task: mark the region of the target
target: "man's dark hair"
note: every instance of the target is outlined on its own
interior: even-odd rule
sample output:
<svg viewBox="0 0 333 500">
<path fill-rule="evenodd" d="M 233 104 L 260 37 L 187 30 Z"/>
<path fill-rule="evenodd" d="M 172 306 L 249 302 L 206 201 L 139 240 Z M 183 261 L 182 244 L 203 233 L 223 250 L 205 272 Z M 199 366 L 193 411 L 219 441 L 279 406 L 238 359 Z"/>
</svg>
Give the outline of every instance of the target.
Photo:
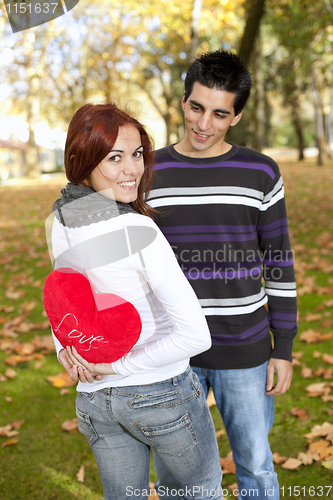
<svg viewBox="0 0 333 500">
<path fill-rule="evenodd" d="M 249 71 L 239 56 L 228 51 L 219 50 L 217 51 L 209 52 L 202 55 L 193 62 L 189 68 L 185 80 L 185 90 L 184 99 L 186 102 L 192 92 L 194 83 L 197 82 L 209 88 L 214 88 L 236 94 L 234 105 L 235 116 L 242 111 L 250 94 L 251 86 L 251 76 Z"/>
</svg>

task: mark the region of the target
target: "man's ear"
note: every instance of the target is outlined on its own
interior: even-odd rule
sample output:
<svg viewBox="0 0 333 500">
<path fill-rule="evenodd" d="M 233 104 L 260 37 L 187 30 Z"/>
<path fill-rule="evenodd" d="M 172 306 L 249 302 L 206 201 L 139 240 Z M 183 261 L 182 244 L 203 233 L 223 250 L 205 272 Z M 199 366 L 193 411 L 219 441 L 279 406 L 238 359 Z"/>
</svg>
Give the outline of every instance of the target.
<svg viewBox="0 0 333 500">
<path fill-rule="evenodd" d="M 243 110 L 239 112 L 233 119 L 230 125 L 231 126 L 235 126 L 240 120 L 242 116 Z"/>
<path fill-rule="evenodd" d="M 185 111 L 185 91 L 182 99 L 182 107 L 183 111 Z"/>
</svg>

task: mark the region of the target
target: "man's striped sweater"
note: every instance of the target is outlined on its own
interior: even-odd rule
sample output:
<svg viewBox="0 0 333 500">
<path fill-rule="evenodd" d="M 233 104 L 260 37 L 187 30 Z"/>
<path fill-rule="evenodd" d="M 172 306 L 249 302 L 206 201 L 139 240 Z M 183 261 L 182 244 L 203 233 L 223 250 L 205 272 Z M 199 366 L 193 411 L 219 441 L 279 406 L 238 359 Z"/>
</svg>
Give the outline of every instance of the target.
<svg viewBox="0 0 333 500">
<path fill-rule="evenodd" d="M 194 366 L 216 369 L 230 369 L 255 367 L 272 357 L 291 361 L 292 341 L 297 332 L 296 317 L 296 289 L 292 254 L 289 240 L 283 182 L 278 166 L 272 159 L 251 149 L 233 145 L 230 151 L 220 157 L 204 158 L 194 158 L 181 155 L 171 146 L 158 150 L 156 154 L 154 183 L 149 198 L 150 205 L 159 211 L 156 221 L 172 247 L 185 274 L 195 291 L 204 310 L 211 334 L 213 344 L 211 349 L 193 358 L 190 363 Z M 274 337 L 273 351 L 270 330 Z"/>
</svg>

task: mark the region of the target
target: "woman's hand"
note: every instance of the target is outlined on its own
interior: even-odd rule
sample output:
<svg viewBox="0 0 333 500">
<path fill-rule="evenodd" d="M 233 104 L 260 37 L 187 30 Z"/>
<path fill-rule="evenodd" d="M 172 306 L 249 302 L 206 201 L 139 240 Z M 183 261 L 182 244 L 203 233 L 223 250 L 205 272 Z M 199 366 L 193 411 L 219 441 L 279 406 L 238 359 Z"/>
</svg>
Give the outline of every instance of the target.
<svg viewBox="0 0 333 500">
<path fill-rule="evenodd" d="M 94 376 L 88 370 L 83 367 L 80 363 L 76 364 L 71 361 L 66 350 L 62 349 L 59 353 L 59 360 L 71 378 L 75 381 L 79 381 L 79 380 L 83 383 L 87 382 L 91 383 L 95 380 L 102 380 L 104 376 L 100 375 Z"/>
<path fill-rule="evenodd" d="M 84 371 L 88 371 L 89 374 L 93 376 L 98 380 L 101 380 L 101 375 L 110 375 L 115 373 L 112 367 L 112 363 L 91 363 L 86 361 L 82 356 L 77 353 L 76 347 L 72 347 L 67 346 L 67 354 L 69 361 L 70 359 L 71 364 L 77 366 L 78 371 L 82 370 Z"/>
</svg>

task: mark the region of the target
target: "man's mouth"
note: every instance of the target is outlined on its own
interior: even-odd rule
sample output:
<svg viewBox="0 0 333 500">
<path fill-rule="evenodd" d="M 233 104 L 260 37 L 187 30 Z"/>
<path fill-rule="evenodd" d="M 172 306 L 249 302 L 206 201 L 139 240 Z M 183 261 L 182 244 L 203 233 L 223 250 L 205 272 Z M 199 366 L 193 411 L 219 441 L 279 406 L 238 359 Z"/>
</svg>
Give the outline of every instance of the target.
<svg viewBox="0 0 333 500">
<path fill-rule="evenodd" d="M 211 136 L 211 134 L 205 134 L 198 132 L 194 130 L 193 131 L 195 134 L 199 139 L 204 141 L 209 139 Z"/>
</svg>

